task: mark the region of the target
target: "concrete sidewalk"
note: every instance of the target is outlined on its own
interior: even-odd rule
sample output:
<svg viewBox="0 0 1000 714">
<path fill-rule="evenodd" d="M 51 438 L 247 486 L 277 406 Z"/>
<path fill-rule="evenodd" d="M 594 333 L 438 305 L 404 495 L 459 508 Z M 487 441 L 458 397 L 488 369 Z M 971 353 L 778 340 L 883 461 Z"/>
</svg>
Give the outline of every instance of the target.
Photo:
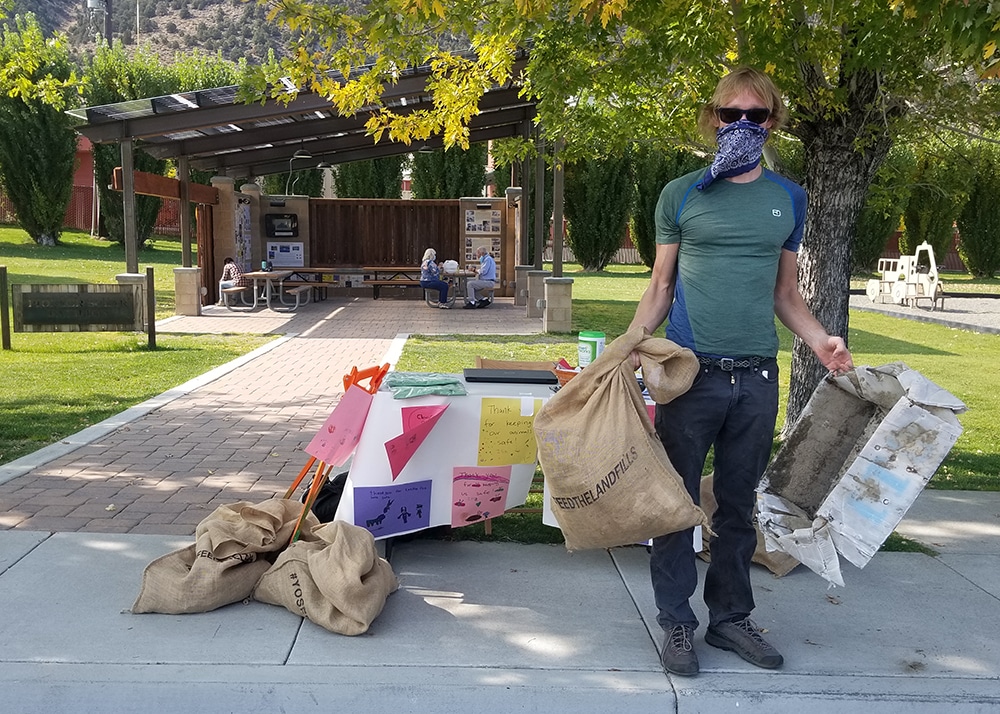
<svg viewBox="0 0 1000 714">
<path fill-rule="evenodd" d="M 200 317 L 170 319 L 158 325 L 160 332 L 272 332 L 282 337 L 258 351 L 51 447 L 0 468 L 0 597 L 8 616 L 0 620 L 0 678 L 6 712 L 249 712 L 355 710 L 400 713 L 446 709 L 565 712 L 652 711 L 881 712 L 1000 711 L 1000 627 L 995 623 L 1000 590 L 1000 494 L 925 491 L 897 530 L 936 549 L 940 556 L 883 552 L 862 571 L 847 567 L 844 589 L 833 590 L 802 566 L 781 580 L 755 566 L 756 620 L 787 659 L 782 671 L 762 671 L 703 643 L 703 627 L 696 637 L 703 674 L 690 679 L 667 676 L 658 663 L 659 640 L 644 547 L 571 554 L 556 546 L 409 540 L 393 547 L 392 564 L 402 584 L 368 634 L 354 638 L 334 635 L 277 607 L 249 601 L 195 616 L 130 615 L 144 566 L 158 556 L 190 543 L 195 525 L 218 505 L 282 494 L 306 460 L 302 450 L 342 394 L 342 376 L 351 369 L 395 360 L 407 333 L 525 334 L 541 331 L 541 324 L 504 299 L 487 310 L 435 310 L 409 300 L 332 299 L 289 312 L 240 313 L 211 307 Z"/>
<path fill-rule="evenodd" d="M 847 588 L 833 590 L 802 566 L 780 580 L 756 565 L 752 571 L 758 603 L 755 619 L 787 659 L 784 669 L 765 672 L 703 642 L 703 626 L 696 639 L 703 672 L 696 678 L 671 677 L 662 672 L 657 653 L 660 640 L 648 577 L 648 556 L 644 547 L 572 553 L 559 546 L 410 540 L 392 548 L 392 565 L 402 584 L 367 634 L 353 638 L 332 634 L 278 607 L 250 601 L 195 615 L 133 615 L 128 612 L 147 562 L 190 541 L 186 538 L 131 534 L 0 532 L 0 597 L 9 616 L 0 620 L 0 681 L 7 711 L 23 714 L 62 712 L 230 712 L 325 711 L 405 712 L 481 710 L 543 712 L 855 712 L 986 712 L 1000 709 L 1000 649 L 996 616 L 1000 591 L 1000 494 L 959 494 L 926 491 L 901 530 L 935 530 L 943 555 L 881 553 L 863 570 L 846 570 Z M 700 618 L 707 618 L 702 603 L 695 603 Z"/>
</svg>

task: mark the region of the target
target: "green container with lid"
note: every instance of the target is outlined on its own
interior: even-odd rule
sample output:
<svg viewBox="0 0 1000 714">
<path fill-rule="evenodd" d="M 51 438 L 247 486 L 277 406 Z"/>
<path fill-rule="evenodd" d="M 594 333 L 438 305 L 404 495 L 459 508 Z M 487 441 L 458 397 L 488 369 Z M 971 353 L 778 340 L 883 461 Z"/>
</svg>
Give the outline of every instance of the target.
<svg viewBox="0 0 1000 714">
<path fill-rule="evenodd" d="M 595 360 L 603 351 L 605 346 L 605 333 L 597 331 L 581 331 L 579 334 L 578 347 L 578 364 L 581 369 L 585 367 Z"/>
</svg>

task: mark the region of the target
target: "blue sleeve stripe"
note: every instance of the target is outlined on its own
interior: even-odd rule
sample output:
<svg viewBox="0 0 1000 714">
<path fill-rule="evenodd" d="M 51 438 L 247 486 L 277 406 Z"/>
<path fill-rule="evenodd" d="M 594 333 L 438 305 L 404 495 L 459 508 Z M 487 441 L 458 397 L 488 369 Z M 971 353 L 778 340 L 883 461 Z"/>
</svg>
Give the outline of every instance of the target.
<svg viewBox="0 0 1000 714">
<path fill-rule="evenodd" d="M 680 221 L 680 217 L 688 197 L 692 191 L 696 188 L 697 183 L 692 183 L 689 187 L 685 192 L 680 202 L 676 213 L 674 218 L 675 224 L 679 225 Z"/>
<path fill-rule="evenodd" d="M 797 253 L 802 241 L 804 229 L 807 199 L 805 191 L 798 185 L 782 176 L 769 171 L 765 171 L 765 177 L 785 190 L 792 204 L 795 221 L 795 226 L 792 232 L 783 244 L 783 248 Z"/>
<path fill-rule="evenodd" d="M 666 337 L 680 346 L 695 350 L 695 340 L 687 309 L 683 284 L 678 274 L 674 297 L 674 302 L 669 313 L 669 320 L 665 330 Z"/>
</svg>

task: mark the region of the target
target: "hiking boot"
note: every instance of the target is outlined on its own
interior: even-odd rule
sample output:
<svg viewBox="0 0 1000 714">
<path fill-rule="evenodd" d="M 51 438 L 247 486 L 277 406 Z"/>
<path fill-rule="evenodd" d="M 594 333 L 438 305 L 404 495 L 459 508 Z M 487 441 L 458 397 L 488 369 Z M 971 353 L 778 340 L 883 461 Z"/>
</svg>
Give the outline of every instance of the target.
<svg viewBox="0 0 1000 714">
<path fill-rule="evenodd" d="M 759 667 L 770 669 L 779 668 L 783 663 L 783 657 L 776 649 L 763 639 L 758 627 L 747 617 L 742 620 L 735 622 L 725 622 L 709 627 L 705 636 L 705 640 L 708 644 L 721 649 L 733 651 L 746 661 Z"/>
<path fill-rule="evenodd" d="M 666 637 L 661 653 L 661 664 L 666 671 L 673 674 L 684 676 L 691 676 L 699 673 L 699 662 L 693 646 L 694 629 L 687 625 L 676 625 L 666 632 Z"/>
</svg>

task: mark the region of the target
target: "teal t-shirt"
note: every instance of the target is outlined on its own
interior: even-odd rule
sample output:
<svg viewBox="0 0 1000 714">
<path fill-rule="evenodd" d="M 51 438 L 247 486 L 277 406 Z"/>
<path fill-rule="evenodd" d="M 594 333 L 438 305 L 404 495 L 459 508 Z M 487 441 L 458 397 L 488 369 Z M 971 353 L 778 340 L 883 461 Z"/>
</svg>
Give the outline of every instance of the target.
<svg viewBox="0 0 1000 714">
<path fill-rule="evenodd" d="M 775 357 L 779 348 L 774 322 L 774 293 L 781 250 L 797 251 L 802 238 L 806 209 L 806 193 L 794 182 L 767 170 L 755 181 L 743 184 L 718 179 L 701 192 L 694 186 L 706 172 L 703 168 L 668 183 L 661 192 L 655 213 L 657 244 L 679 243 L 677 280 L 666 332 L 667 338 L 702 355 L 728 357 Z"/>
</svg>

